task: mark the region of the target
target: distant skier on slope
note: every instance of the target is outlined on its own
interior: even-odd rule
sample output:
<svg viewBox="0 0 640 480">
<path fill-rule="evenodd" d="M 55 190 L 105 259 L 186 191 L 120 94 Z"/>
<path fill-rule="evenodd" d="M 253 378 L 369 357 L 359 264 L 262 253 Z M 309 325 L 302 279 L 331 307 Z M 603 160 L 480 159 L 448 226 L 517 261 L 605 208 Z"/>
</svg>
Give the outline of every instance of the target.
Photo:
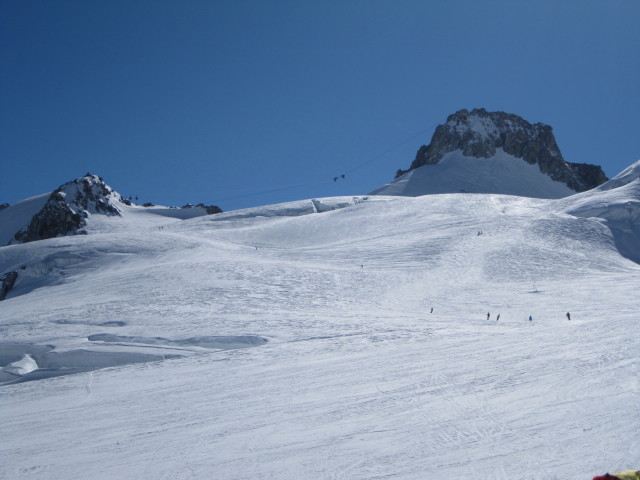
<svg viewBox="0 0 640 480">
<path fill-rule="evenodd" d="M 571 320 L 571 317 L 569 311 L 568 313 L 567 311 L 566 316 L 568 320 Z"/>
<path fill-rule="evenodd" d="M 488 311 L 487 316 L 487 321 L 490 320 L 490 314 Z"/>
<path fill-rule="evenodd" d="M 532 321 L 532 317 L 531 314 L 529 317 L 529 321 Z"/>
<path fill-rule="evenodd" d="M 640 480 L 640 470 L 628 470 L 626 471 L 620 472 L 613 475 L 606 473 L 606 475 L 593 477 L 593 480 Z"/>
<path fill-rule="evenodd" d="M 500 314 L 498 314 L 496 318 L 496 322 L 499 321 L 500 317 Z"/>
</svg>

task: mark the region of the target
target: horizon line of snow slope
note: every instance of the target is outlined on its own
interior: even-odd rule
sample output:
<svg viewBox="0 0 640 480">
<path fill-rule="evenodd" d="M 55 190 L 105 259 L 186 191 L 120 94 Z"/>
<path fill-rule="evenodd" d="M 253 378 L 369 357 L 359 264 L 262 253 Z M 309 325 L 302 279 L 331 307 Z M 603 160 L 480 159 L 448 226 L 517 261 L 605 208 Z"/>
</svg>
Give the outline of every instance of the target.
<svg viewBox="0 0 640 480">
<path fill-rule="evenodd" d="M 157 205 L 146 207 L 134 204 L 130 206 L 120 203 L 117 207 L 121 215 L 120 217 L 111 217 L 99 215 L 91 215 L 87 220 L 87 225 L 85 229 L 89 233 L 100 233 L 124 231 L 132 229 L 164 228 L 166 226 L 177 221 L 181 221 L 209 215 L 205 208 L 197 206 L 187 207 L 170 207 Z"/>
<path fill-rule="evenodd" d="M 169 361 L 116 367 L 84 374 L 1 387 L 6 445 L 0 452 L 0 476 L 20 478 L 38 474 L 54 478 L 227 478 L 381 478 L 414 479 L 441 476 L 578 480 L 596 472 L 634 467 L 640 461 L 639 338 L 631 334 L 637 327 L 639 266 L 618 255 L 609 229 L 596 219 L 575 217 L 557 209 L 555 201 L 499 195 L 452 195 L 377 197 L 360 201 L 319 199 L 324 206 L 345 206 L 321 213 L 312 201 L 255 209 L 252 214 L 219 214 L 150 228 L 53 239 L 0 248 L 0 265 L 16 264 L 29 256 L 34 262 L 52 253 L 81 261 L 57 267 L 60 283 L 29 290 L 24 283 L 1 307 L 0 322 L 2 337 L 13 342 L 53 345 L 56 351 L 160 352 L 144 346 L 124 344 L 126 338 L 183 339 L 213 335 L 262 337 L 270 341 L 258 348 L 202 354 L 165 348 L 186 357 Z M 91 342 L 108 334 L 122 342 Z"/>
<path fill-rule="evenodd" d="M 406 173 L 386 185 L 370 193 L 374 195 L 418 196 L 428 194 L 461 193 L 491 193 L 536 198 L 562 198 L 576 193 L 563 183 L 555 181 L 541 172 L 538 165 L 532 165 L 521 159 L 508 154 L 499 147 L 495 156 L 488 158 L 467 157 L 459 150 L 447 153 L 437 164 L 421 166 Z"/>
<path fill-rule="evenodd" d="M 144 228 L 162 226 L 175 220 L 183 220 L 208 215 L 206 209 L 197 206 L 189 207 L 170 207 L 153 205 L 149 207 L 133 204 L 129 206 L 119 202 L 110 202 L 110 204 L 120 212 L 121 217 L 103 215 L 99 213 L 88 211 L 87 224 L 85 229 L 88 233 L 120 230 L 134 228 Z M 16 203 L 0 211 L 0 246 L 7 246 L 16 233 L 27 228 L 33 216 L 43 208 L 49 199 L 52 192 L 48 192 L 37 196 L 31 197 Z"/>
</svg>

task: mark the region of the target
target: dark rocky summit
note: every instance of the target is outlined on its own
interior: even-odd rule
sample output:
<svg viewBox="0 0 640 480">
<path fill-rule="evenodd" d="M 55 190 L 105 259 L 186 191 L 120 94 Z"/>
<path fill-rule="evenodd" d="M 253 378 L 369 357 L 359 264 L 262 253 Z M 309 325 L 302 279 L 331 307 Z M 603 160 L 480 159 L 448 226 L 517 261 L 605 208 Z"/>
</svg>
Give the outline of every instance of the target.
<svg viewBox="0 0 640 480">
<path fill-rule="evenodd" d="M 10 205 L 7 203 L 3 203 L 1 204 L 0 205 L 0 211 L 4 209 L 9 207 Z"/>
<path fill-rule="evenodd" d="M 131 201 L 123 197 L 106 184 L 101 177 L 87 173 L 84 177 L 65 183 L 52 192 L 42 209 L 35 214 L 30 220 L 28 226 L 16 233 L 10 243 L 24 243 L 67 235 L 86 234 L 87 219 L 93 214 L 112 216 L 120 216 L 123 205 L 132 206 Z M 214 205 L 205 205 L 201 203 L 195 206 L 201 208 L 208 214 L 222 213 L 221 209 Z M 143 207 L 154 207 L 153 203 L 145 203 Z"/>
<path fill-rule="evenodd" d="M 120 212 L 117 207 L 117 203 L 126 204 L 120 195 L 104 183 L 102 179 L 95 175 L 88 174 L 83 177 L 64 184 L 56 189 L 50 196 L 43 208 L 33 216 L 28 226 L 14 235 L 15 241 L 25 243 L 33 241 L 57 237 L 62 235 L 87 233 L 82 230 L 86 225 L 86 220 L 90 214 L 96 213 L 106 215 L 120 216 Z"/>
<path fill-rule="evenodd" d="M 449 152 L 460 150 L 466 157 L 493 157 L 499 149 L 530 164 L 537 164 L 542 172 L 554 180 L 564 183 L 570 188 L 577 192 L 588 190 L 602 184 L 608 180 L 601 168 L 595 165 L 571 163 L 564 160 L 555 139 L 550 126 L 541 123 L 531 124 L 519 116 L 502 112 L 488 112 L 484 109 L 475 109 L 470 112 L 464 109 L 449 116 L 446 123 L 437 127 L 428 146 L 423 145 L 418 151 L 415 159 L 408 170 L 398 170 L 396 178 L 420 166 L 436 164 Z"/>
</svg>

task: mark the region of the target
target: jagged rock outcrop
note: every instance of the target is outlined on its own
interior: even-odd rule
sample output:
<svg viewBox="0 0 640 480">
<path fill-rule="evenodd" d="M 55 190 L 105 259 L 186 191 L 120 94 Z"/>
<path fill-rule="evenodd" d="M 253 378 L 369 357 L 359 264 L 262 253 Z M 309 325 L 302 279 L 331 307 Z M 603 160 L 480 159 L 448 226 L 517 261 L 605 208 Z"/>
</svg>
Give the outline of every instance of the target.
<svg viewBox="0 0 640 480">
<path fill-rule="evenodd" d="M 0 205 L 0 211 L 4 209 L 9 207 L 10 205 L 7 203 L 3 203 L 1 204 Z"/>
<path fill-rule="evenodd" d="M 28 222 L 28 225 L 10 237 L 9 244 L 16 243 L 24 243 L 69 235 L 87 234 L 87 221 L 92 214 L 125 217 L 131 212 L 126 207 L 138 207 L 106 185 L 101 177 L 88 173 L 83 177 L 63 184 L 50 194 L 41 209 L 42 202 L 28 214 L 32 217 L 26 217 L 15 226 L 16 229 Z M 218 206 L 201 204 L 195 206 L 188 204 L 182 208 L 195 208 L 193 215 L 177 215 L 167 214 L 168 207 L 155 208 L 149 213 L 183 219 L 209 214 L 221 213 L 222 211 Z M 146 207 L 156 207 L 153 203 L 148 202 L 142 206 Z M 32 214 L 36 209 L 41 208 L 36 213 Z"/>
<path fill-rule="evenodd" d="M 18 271 L 12 271 L 7 273 L 0 277 L 0 301 L 4 300 L 9 292 L 13 287 L 18 276 Z"/>
<path fill-rule="evenodd" d="M 88 174 L 83 177 L 64 184 L 52 192 L 44 207 L 33 216 L 28 226 L 15 234 L 14 240 L 23 243 L 65 235 L 86 233 L 83 229 L 86 225 L 86 220 L 90 214 L 98 214 L 119 216 L 120 212 L 117 207 L 117 203 L 128 204 L 120 195 L 104 183 L 102 179 L 95 175 Z"/>
<path fill-rule="evenodd" d="M 206 205 L 202 203 L 200 203 L 196 205 L 196 207 L 200 207 L 205 209 L 207 213 L 207 214 L 211 215 L 212 214 L 223 213 L 223 210 L 219 207 L 215 205 Z"/>
<path fill-rule="evenodd" d="M 208 215 L 220 213 L 223 213 L 223 210 L 219 207 L 215 205 L 205 205 L 204 203 L 200 203 L 194 206 L 193 204 L 188 203 L 179 208 L 186 209 L 188 209 L 196 207 L 204 209 L 207 213 Z"/>
<path fill-rule="evenodd" d="M 470 112 L 464 109 L 449 116 L 446 123 L 437 127 L 428 146 L 423 145 L 418 151 L 415 159 L 408 170 L 398 170 L 396 178 L 420 166 L 436 164 L 449 152 L 460 150 L 465 156 L 488 158 L 494 156 L 499 149 L 530 164 L 537 164 L 542 172 L 554 180 L 563 183 L 576 192 L 581 192 L 596 187 L 608 180 L 600 166 L 565 162 L 561 154 L 550 126 L 541 123 L 531 124 L 519 116 L 502 112 L 488 112 L 484 109 L 475 109 Z"/>
</svg>

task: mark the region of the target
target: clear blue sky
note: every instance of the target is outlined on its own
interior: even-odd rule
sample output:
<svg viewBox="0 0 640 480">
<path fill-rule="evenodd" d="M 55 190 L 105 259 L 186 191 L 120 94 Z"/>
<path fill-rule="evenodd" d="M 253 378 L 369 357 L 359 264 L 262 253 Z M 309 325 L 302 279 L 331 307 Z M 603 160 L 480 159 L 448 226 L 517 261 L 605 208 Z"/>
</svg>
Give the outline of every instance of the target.
<svg viewBox="0 0 640 480">
<path fill-rule="evenodd" d="M 551 124 L 566 161 L 600 164 L 610 177 L 640 158 L 640 1 L 542 0 L 530 1 L 432 0 L 0 0 L 0 202 L 12 203 L 48 191 L 87 172 L 99 174 L 120 193 L 158 204 L 214 203 L 226 210 L 312 197 L 365 194 L 393 179 L 396 169 L 408 167 L 420 145 L 429 143 L 434 127 L 458 109 L 479 107 L 519 114 L 529 121 Z M 334 176 L 349 172 L 344 180 L 331 181 Z"/>
</svg>

